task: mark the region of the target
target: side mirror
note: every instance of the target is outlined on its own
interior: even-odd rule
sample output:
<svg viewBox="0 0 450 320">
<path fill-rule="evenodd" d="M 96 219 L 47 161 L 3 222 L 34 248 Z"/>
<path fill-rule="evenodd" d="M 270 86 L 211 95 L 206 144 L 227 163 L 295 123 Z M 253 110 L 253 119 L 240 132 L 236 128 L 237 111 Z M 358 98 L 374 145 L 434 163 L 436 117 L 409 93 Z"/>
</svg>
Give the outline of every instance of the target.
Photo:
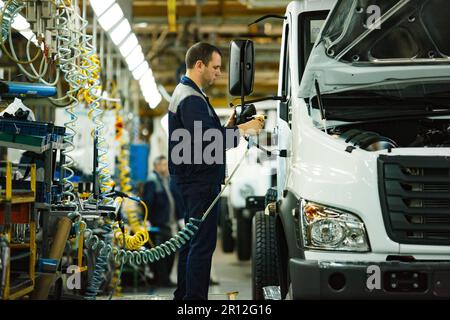
<svg viewBox="0 0 450 320">
<path fill-rule="evenodd" d="M 229 93 L 233 96 L 246 96 L 252 93 L 254 81 L 254 46 L 252 40 L 232 40 L 230 46 L 229 75 Z"/>
</svg>

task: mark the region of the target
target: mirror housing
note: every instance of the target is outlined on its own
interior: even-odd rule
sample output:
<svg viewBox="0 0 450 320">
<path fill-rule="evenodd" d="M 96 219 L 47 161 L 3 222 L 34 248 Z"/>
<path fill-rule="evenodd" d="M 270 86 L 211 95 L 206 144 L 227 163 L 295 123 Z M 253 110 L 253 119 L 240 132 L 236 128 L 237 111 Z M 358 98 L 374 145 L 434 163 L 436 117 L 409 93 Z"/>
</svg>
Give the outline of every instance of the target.
<svg viewBox="0 0 450 320">
<path fill-rule="evenodd" d="M 252 93 L 254 81 L 254 46 L 252 40 L 233 40 L 230 44 L 229 76 L 229 93 L 233 96 L 246 96 Z"/>
</svg>

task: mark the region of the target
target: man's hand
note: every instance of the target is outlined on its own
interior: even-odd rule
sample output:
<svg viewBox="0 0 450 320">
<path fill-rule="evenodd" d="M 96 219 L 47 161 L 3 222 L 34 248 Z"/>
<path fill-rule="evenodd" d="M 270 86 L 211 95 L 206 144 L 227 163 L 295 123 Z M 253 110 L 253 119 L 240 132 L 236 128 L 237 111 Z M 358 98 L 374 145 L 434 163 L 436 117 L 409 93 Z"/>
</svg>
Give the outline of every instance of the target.
<svg viewBox="0 0 450 320">
<path fill-rule="evenodd" d="M 255 119 L 247 122 L 238 126 L 241 135 L 258 135 L 263 127 L 265 121 L 263 116 L 259 117 L 260 116 L 255 116 Z"/>
<path fill-rule="evenodd" d="M 234 109 L 233 113 L 231 115 L 228 119 L 225 125 L 226 128 L 229 128 L 235 126 L 236 120 L 236 110 Z"/>
</svg>

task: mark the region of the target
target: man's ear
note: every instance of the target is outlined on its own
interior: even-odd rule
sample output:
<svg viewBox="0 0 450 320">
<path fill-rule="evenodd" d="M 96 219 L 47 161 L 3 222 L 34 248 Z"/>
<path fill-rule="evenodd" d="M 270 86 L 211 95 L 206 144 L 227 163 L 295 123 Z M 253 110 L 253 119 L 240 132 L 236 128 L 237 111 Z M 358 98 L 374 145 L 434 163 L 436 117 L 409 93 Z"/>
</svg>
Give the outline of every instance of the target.
<svg viewBox="0 0 450 320">
<path fill-rule="evenodd" d="M 195 64 L 195 68 L 199 69 L 200 71 L 203 70 L 203 65 L 204 65 L 202 61 L 201 60 L 197 60 Z"/>
</svg>

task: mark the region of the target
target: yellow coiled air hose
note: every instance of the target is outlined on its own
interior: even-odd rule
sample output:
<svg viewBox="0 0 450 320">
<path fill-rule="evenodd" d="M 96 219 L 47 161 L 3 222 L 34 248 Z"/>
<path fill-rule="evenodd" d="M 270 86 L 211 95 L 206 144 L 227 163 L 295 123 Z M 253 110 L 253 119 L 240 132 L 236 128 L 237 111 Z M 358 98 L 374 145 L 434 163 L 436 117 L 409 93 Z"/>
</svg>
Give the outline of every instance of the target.
<svg viewBox="0 0 450 320">
<path fill-rule="evenodd" d="M 123 247 L 123 240 L 125 237 L 125 248 L 128 250 L 138 250 L 142 247 L 149 241 L 150 246 L 154 247 L 153 243 L 151 243 L 148 232 L 145 226 L 146 225 L 142 226 L 137 215 L 137 211 L 132 211 L 128 212 L 128 216 L 129 224 L 133 235 L 131 235 L 124 227 L 125 235 L 120 228 L 118 222 L 114 223 L 112 227 L 113 228 L 114 238 L 117 240 L 119 247 Z M 145 212 L 143 222 L 147 221 L 148 213 L 148 209 L 145 203 L 140 199 L 140 203 L 143 207 Z"/>
</svg>

